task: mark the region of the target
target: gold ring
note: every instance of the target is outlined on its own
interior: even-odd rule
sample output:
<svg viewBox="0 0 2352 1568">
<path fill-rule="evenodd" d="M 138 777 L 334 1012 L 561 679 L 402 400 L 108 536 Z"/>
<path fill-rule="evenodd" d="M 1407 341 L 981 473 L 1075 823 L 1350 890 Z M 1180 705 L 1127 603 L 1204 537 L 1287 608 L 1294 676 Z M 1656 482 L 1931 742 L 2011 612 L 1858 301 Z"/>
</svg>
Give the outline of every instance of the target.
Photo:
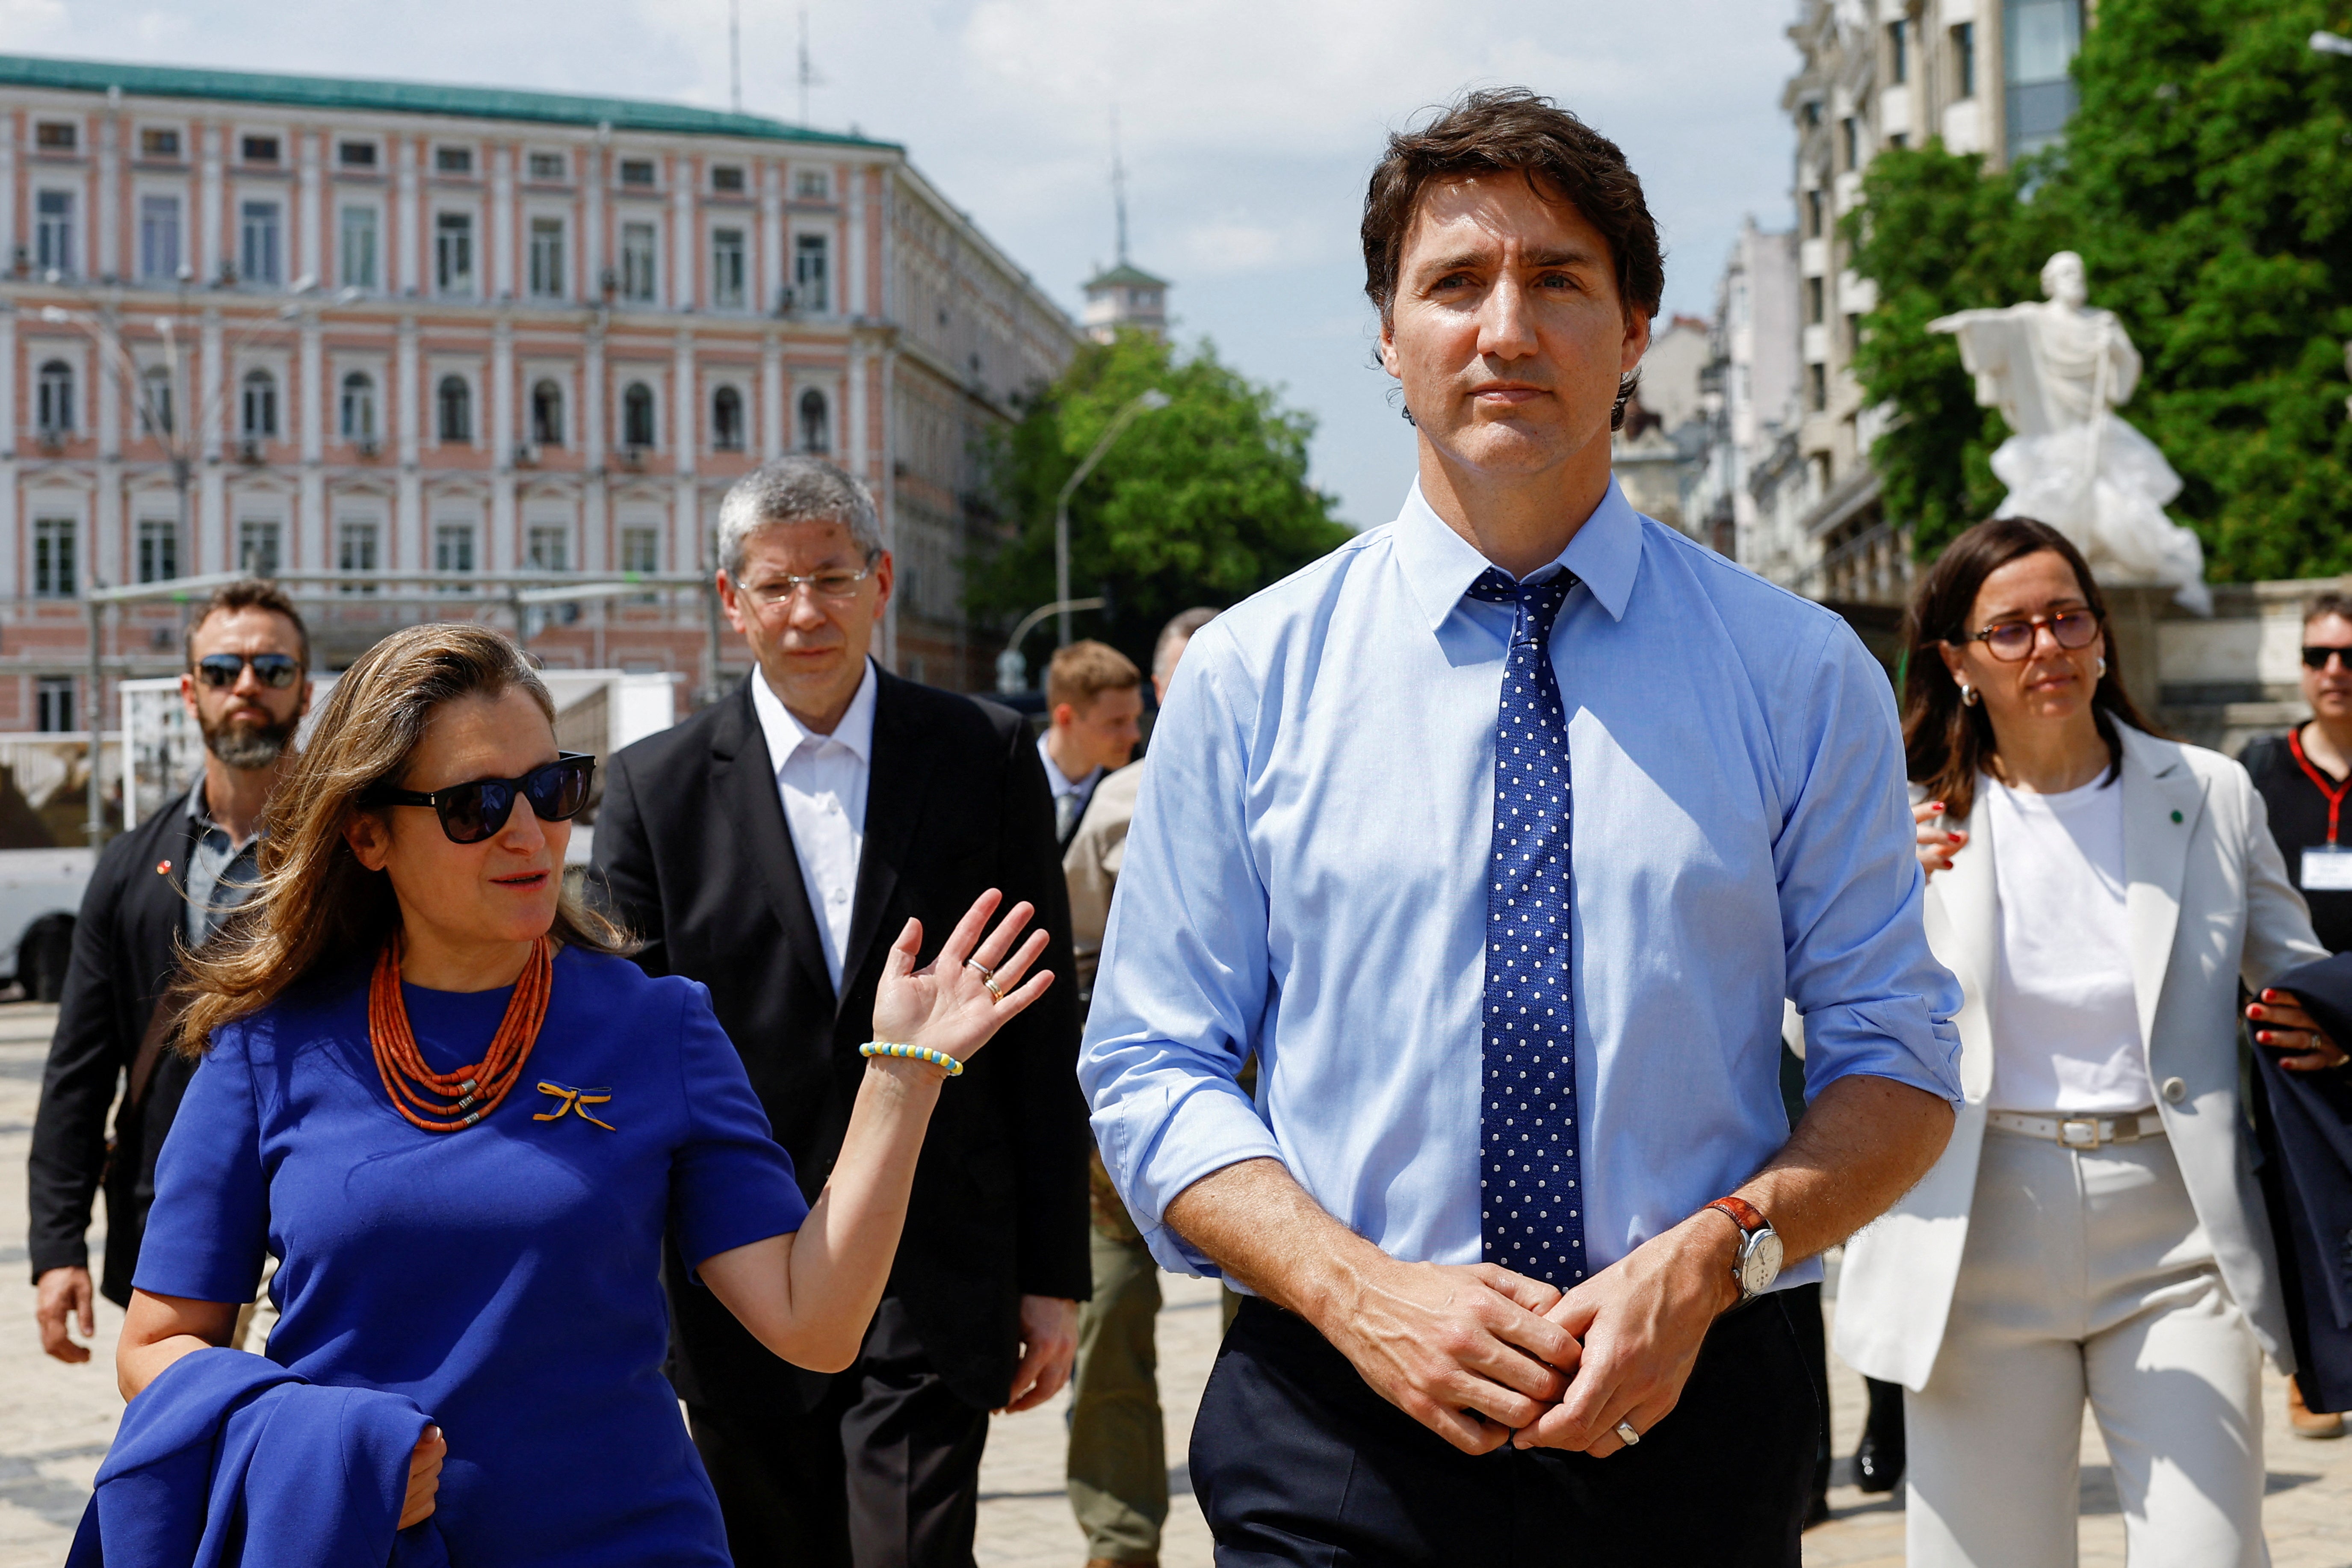
<svg viewBox="0 0 2352 1568">
<path fill-rule="evenodd" d="M 1640 1434 L 1633 1428 L 1628 1421 L 1621 1420 L 1614 1428 L 1615 1434 L 1627 1447 L 1638 1445 L 1642 1438 Z"/>
<path fill-rule="evenodd" d="M 983 971 L 983 985 L 995 1002 L 1000 1003 L 1004 1000 L 1005 994 L 996 984 L 992 973 Z"/>
</svg>

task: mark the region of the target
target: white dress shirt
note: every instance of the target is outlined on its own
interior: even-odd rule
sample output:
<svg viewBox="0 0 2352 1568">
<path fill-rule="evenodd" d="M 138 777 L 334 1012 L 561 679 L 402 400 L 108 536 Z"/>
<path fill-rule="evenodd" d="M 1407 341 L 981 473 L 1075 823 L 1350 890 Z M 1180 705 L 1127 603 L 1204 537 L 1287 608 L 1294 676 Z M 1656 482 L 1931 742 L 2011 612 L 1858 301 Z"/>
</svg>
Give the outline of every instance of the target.
<svg viewBox="0 0 2352 1568">
<path fill-rule="evenodd" d="M 1055 807 L 1057 837 L 1066 840 L 1085 811 L 1094 790 L 1107 771 L 1097 765 L 1080 779 L 1073 782 L 1061 771 L 1049 748 L 1050 730 L 1038 737 L 1037 747 Z"/>
<path fill-rule="evenodd" d="M 763 677 L 751 681 L 754 709 L 766 742 L 782 809 L 835 991 L 840 991 L 862 850 L 868 791 L 877 678 L 871 660 L 845 715 L 829 736 L 813 731 L 785 707 Z"/>
</svg>

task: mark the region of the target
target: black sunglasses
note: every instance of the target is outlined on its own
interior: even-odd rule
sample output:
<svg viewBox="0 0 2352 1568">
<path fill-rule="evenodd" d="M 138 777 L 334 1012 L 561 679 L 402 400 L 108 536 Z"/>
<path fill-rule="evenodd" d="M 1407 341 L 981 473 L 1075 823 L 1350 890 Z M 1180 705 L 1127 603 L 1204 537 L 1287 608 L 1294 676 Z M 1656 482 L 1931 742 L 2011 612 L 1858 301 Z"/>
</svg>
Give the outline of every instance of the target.
<svg viewBox="0 0 2352 1568">
<path fill-rule="evenodd" d="M 2340 658 L 2347 669 L 2352 669 L 2352 647 L 2341 647 L 2304 645 L 2301 650 L 2302 662 L 2306 668 L 2315 671 L 2326 669 L 2331 658 Z"/>
<path fill-rule="evenodd" d="M 382 785 L 362 799 L 364 805 L 416 805 L 435 808 L 447 839 L 456 844 L 479 843 L 494 836 L 506 826 L 518 798 L 528 799 L 535 816 L 541 823 L 570 819 L 587 805 L 596 759 L 585 753 L 561 753 L 558 759 L 519 778 L 475 780 L 427 794 Z"/>
<path fill-rule="evenodd" d="M 222 689 L 235 685 L 249 664 L 258 680 L 269 688 L 283 689 L 294 684 L 304 668 L 295 657 L 276 653 L 246 655 L 221 653 L 205 656 L 196 661 L 195 673 L 206 687 Z"/>
</svg>

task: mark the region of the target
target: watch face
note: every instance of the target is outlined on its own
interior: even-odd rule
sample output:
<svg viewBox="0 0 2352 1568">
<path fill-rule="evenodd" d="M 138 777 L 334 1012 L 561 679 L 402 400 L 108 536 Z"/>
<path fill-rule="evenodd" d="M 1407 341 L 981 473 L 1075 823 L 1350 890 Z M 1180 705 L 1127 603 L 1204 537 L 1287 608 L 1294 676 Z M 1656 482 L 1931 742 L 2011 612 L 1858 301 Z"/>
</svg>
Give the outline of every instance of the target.
<svg viewBox="0 0 2352 1568">
<path fill-rule="evenodd" d="M 1753 1296 L 1768 1290 L 1775 1281 L 1780 1270 L 1783 1258 L 1783 1245 L 1777 1234 L 1768 1228 L 1749 1236 L 1741 1250 L 1738 1268 L 1739 1283 L 1745 1295 Z"/>
</svg>

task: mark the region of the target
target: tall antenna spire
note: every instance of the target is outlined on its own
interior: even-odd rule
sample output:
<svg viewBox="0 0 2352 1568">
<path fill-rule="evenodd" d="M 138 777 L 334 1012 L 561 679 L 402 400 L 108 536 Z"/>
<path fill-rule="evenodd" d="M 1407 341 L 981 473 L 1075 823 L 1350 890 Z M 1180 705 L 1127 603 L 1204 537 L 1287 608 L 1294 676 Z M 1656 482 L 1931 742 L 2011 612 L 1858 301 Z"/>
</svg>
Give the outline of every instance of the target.
<svg viewBox="0 0 2352 1568">
<path fill-rule="evenodd" d="M 804 126 L 810 123 L 810 94 L 812 87 L 821 82 L 813 66 L 809 46 L 808 11 L 804 5 L 798 10 L 797 81 L 799 99 L 799 121 Z"/>
<path fill-rule="evenodd" d="M 740 0 L 730 0 L 729 34 L 730 37 L 730 105 L 733 111 L 740 114 L 742 109 L 740 60 Z"/>
<path fill-rule="evenodd" d="M 1116 220 L 1116 254 L 1118 265 L 1126 265 L 1129 260 L 1129 237 L 1125 175 L 1120 146 L 1118 110 L 1115 103 L 1110 110 L 1110 126 L 1113 155 L 1112 179 Z"/>
</svg>

